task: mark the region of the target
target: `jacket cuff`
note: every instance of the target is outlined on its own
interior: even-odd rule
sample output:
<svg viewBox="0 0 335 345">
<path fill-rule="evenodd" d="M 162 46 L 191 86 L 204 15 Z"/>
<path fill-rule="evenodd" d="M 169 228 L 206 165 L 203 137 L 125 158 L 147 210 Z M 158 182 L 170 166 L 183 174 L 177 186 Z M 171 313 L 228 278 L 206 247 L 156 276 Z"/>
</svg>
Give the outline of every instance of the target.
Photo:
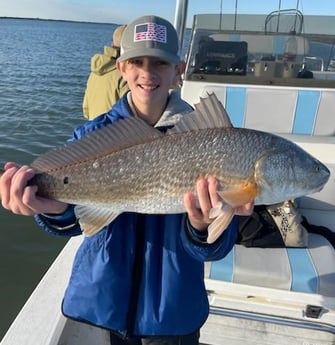
<svg viewBox="0 0 335 345">
<path fill-rule="evenodd" d="M 191 240 L 197 244 L 207 244 L 208 231 L 200 231 L 194 228 L 191 224 L 188 217 L 186 217 L 186 229 L 188 236 Z"/>
<path fill-rule="evenodd" d="M 78 221 L 74 213 L 74 205 L 69 205 L 69 206 L 64 213 L 60 214 L 40 214 L 39 216 L 43 222 L 45 222 L 47 226 L 54 230 L 58 231 L 62 231 L 71 229 L 78 225 Z"/>
</svg>

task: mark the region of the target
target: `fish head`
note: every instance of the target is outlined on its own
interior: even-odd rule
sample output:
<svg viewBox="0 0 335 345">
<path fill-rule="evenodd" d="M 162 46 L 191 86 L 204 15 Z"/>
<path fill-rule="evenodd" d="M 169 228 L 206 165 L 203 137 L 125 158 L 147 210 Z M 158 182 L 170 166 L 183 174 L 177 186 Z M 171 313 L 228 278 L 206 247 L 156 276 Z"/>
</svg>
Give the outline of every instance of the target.
<svg viewBox="0 0 335 345">
<path fill-rule="evenodd" d="M 292 142 L 290 142 L 284 146 L 267 152 L 258 160 L 255 166 L 255 180 L 259 189 L 259 193 L 255 201 L 256 204 L 272 204 L 306 195 L 312 194 L 321 190 L 327 182 L 330 176 L 330 171 L 325 165 L 298 146 Z"/>
</svg>

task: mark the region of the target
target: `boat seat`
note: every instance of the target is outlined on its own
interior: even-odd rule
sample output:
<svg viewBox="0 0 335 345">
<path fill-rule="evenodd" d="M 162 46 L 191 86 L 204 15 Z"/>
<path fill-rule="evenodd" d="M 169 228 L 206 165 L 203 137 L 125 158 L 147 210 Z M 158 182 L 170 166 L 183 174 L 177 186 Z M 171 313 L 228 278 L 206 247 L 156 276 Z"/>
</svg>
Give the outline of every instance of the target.
<svg viewBox="0 0 335 345">
<path fill-rule="evenodd" d="M 335 250 L 326 238 L 317 234 L 309 233 L 309 244 L 307 248 L 251 248 L 236 244 L 233 249 L 224 259 L 213 262 L 207 262 L 205 266 L 205 277 L 209 279 L 265 287 L 305 293 L 318 294 L 335 297 Z"/>
<path fill-rule="evenodd" d="M 333 121 L 334 95 L 334 91 L 329 89 L 311 90 L 302 88 L 295 90 L 281 87 L 256 85 L 226 85 L 211 83 L 198 88 L 198 96 L 205 97 L 209 94 L 214 92 L 225 107 L 229 115 L 232 122 L 235 127 L 243 127 L 271 132 L 310 135 L 334 136 L 335 132 L 335 122 Z M 275 107 L 274 104 L 281 105 Z"/>
</svg>

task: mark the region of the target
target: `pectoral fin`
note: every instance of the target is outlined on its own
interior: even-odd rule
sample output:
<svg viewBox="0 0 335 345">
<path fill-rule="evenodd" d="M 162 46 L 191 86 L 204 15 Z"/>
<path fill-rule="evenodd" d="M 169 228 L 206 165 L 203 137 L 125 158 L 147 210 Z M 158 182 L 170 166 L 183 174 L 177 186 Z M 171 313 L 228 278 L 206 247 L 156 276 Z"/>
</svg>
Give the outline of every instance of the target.
<svg viewBox="0 0 335 345">
<path fill-rule="evenodd" d="M 215 220 L 209 225 L 208 230 L 208 236 L 207 241 L 209 244 L 215 242 L 218 238 L 224 231 L 229 225 L 235 213 L 236 207 L 244 205 L 253 201 L 257 194 L 257 185 L 251 182 L 247 182 L 242 187 L 238 189 L 222 191 L 218 191 L 218 195 L 222 198 L 222 202 L 215 207 L 211 209 L 209 216 Z"/>
<path fill-rule="evenodd" d="M 96 207 L 88 206 L 76 205 L 74 209 L 75 214 L 78 220 L 84 235 L 91 236 L 95 234 L 115 219 L 119 214 L 110 210 Z"/>
<path fill-rule="evenodd" d="M 238 189 L 227 190 L 223 191 L 218 191 L 218 195 L 220 196 L 225 203 L 229 204 L 233 208 L 244 205 L 253 201 L 258 193 L 258 189 L 256 184 L 251 182 L 247 182 L 242 186 Z"/>
<path fill-rule="evenodd" d="M 234 215 L 235 211 L 230 205 L 222 203 L 219 204 L 219 205 L 214 208 L 210 211 L 210 218 L 215 218 L 215 220 L 210 224 L 208 228 L 208 232 L 207 243 L 211 244 L 212 243 L 216 241 L 219 236 L 223 233 L 230 223 Z"/>
</svg>

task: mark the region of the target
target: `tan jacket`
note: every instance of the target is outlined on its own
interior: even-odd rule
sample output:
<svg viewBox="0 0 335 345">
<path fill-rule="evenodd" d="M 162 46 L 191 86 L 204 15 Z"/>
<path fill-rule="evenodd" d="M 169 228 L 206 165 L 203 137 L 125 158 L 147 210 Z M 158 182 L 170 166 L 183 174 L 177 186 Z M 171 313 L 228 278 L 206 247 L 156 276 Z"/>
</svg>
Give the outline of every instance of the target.
<svg viewBox="0 0 335 345">
<path fill-rule="evenodd" d="M 119 51 L 115 48 L 106 46 L 104 48 L 104 54 L 95 54 L 91 60 L 91 72 L 87 81 L 87 84 L 83 102 L 83 116 L 90 120 L 101 114 L 105 113 L 110 110 L 119 98 L 128 91 L 128 87 L 126 83 L 122 78 L 116 67 L 116 60 L 119 55 Z"/>
</svg>

